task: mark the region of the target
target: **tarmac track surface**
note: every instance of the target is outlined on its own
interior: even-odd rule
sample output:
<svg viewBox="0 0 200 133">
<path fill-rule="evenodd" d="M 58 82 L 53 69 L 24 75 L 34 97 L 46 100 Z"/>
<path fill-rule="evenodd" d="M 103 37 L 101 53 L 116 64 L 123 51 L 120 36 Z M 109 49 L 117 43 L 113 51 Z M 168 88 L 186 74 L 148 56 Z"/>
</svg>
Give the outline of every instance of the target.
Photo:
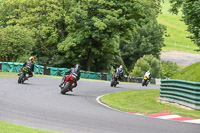
<svg viewBox="0 0 200 133">
<path fill-rule="evenodd" d="M 199 133 L 200 127 L 198 124 L 185 123 L 160 119 L 151 118 L 118 111 L 107 108 L 98 103 L 96 99 L 98 96 L 110 93 L 128 90 L 159 89 L 159 86 L 154 85 L 150 85 L 147 87 L 143 87 L 139 84 L 132 84 L 120 83 L 117 88 L 111 88 L 109 82 L 105 82 L 80 80 L 77 87 L 71 92 L 65 95 L 60 95 L 60 90 L 58 86 L 61 80 L 62 79 L 34 78 L 30 79 L 24 84 L 17 84 L 17 77 L 10 78 L 6 78 L 0 77 L 0 120 L 31 127 L 63 132 L 66 133 Z"/>
</svg>

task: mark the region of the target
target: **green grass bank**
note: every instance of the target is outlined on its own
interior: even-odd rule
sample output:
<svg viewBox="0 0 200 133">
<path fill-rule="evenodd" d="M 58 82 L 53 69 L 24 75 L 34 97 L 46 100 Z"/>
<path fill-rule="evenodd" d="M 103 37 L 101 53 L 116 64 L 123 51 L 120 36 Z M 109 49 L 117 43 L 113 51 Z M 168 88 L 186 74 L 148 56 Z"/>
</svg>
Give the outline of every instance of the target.
<svg viewBox="0 0 200 133">
<path fill-rule="evenodd" d="M 164 103 L 158 102 L 160 90 L 139 90 L 135 91 L 127 91 L 115 93 L 112 93 L 104 96 L 100 98 L 100 101 L 105 104 L 113 108 L 126 112 L 135 112 L 145 114 L 158 113 L 165 112 L 166 107 L 169 114 L 181 115 L 179 116 L 186 117 L 192 117 L 198 119 L 200 119 L 200 111 L 196 110 L 188 110 L 176 105 L 168 103 Z"/>
<path fill-rule="evenodd" d="M 187 67 L 186 67 L 177 73 L 172 76 L 172 79 L 176 79 L 187 80 L 191 81 L 200 82 L 200 62 L 193 64 Z"/>
<path fill-rule="evenodd" d="M 165 25 L 167 29 L 167 33 L 168 37 L 164 36 L 164 42 L 166 46 L 162 48 L 162 52 L 164 52 L 172 50 L 187 51 L 185 52 L 200 53 L 195 51 L 195 50 L 199 48 L 198 46 L 191 41 L 188 37 L 188 36 L 192 35 L 188 32 L 187 31 L 187 26 L 183 21 L 181 15 L 181 10 L 178 15 L 174 15 L 169 12 L 170 6 L 169 0 L 165 0 L 163 4 L 162 2 L 162 14 L 159 15 L 157 19 L 157 20 L 160 24 Z"/>
<path fill-rule="evenodd" d="M 0 72 L 0 77 L 18 77 L 18 73 L 12 72 Z M 33 78 L 56 78 L 60 79 L 63 77 L 59 76 L 54 76 L 46 75 L 34 74 Z"/>
<path fill-rule="evenodd" d="M 60 132 L 56 132 L 44 130 L 31 128 L 19 125 L 7 123 L 7 122 L 0 121 L 0 133 L 58 133 Z"/>
</svg>

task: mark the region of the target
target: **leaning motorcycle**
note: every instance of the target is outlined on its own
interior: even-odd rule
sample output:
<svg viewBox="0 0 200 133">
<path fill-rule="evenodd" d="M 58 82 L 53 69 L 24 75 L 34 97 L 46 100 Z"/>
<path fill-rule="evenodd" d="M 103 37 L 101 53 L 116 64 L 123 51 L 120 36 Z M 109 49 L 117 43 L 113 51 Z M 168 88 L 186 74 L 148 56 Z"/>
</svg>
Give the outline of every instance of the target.
<svg viewBox="0 0 200 133">
<path fill-rule="evenodd" d="M 113 87 L 114 86 L 115 88 L 118 83 L 119 74 L 118 76 L 118 74 L 114 74 L 111 81 L 111 87 Z"/>
<path fill-rule="evenodd" d="M 146 76 L 144 76 L 142 82 L 142 86 L 147 86 L 149 82 L 148 77 Z"/>
<path fill-rule="evenodd" d="M 77 76 L 77 74 L 75 73 L 71 74 L 73 75 L 69 75 L 64 77 L 62 86 L 60 86 L 61 90 L 61 94 L 64 94 L 69 91 L 72 91 L 73 87 L 72 85 L 75 83 Z"/>
<path fill-rule="evenodd" d="M 24 83 L 25 80 L 27 80 L 28 74 L 28 68 L 27 67 L 23 67 L 20 73 L 21 74 L 17 74 L 19 75 L 18 82 L 19 84 Z"/>
</svg>

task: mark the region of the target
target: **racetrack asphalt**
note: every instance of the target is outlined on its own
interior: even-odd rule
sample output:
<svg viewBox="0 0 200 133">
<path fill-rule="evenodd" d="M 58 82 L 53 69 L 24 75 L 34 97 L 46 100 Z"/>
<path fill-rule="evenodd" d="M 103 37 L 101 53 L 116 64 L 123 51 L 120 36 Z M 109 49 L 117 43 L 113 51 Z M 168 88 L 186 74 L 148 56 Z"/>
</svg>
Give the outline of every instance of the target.
<svg viewBox="0 0 200 133">
<path fill-rule="evenodd" d="M 80 80 L 77 87 L 75 88 L 73 92 L 70 92 L 65 95 L 60 94 L 60 89 L 58 86 L 61 80 L 61 79 L 36 78 L 32 78 L 25 82 L 25 84 L 17 84 L 17 77 L 0 77 L 0 121 L 4 121 L 16 124 L 24 125 L 30 127 L 62 132 L 67 133 L 199 133 L 200 129 L 200 124 L 185 123 L 141 116 L 122 112 L 110 109 L 103 106 L 96 101 L 96 97 L 110 93 L 128 90 L 146 90 L 159 89 L 159 86 L 154 85 L 150 85 L 147 87 L 142 87 L 141 84 L 120 83 L 118 87 L 114 88 L 110 87 L 110 82 Z"/>
</svg>

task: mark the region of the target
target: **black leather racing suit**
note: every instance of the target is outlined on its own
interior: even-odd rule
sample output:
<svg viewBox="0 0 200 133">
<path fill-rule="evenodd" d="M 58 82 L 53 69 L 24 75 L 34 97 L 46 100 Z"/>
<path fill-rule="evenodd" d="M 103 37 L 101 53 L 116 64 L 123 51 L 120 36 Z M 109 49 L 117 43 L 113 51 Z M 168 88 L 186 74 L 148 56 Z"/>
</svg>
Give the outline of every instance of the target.
<svg viewBox="0 0 200 133">
<path fill-rule="evenodd" d="M 30 61 L 26 61 L 23 65 L 23 67 L 27 67 L 28 68 L 28 72 L 30 78 L 31 76 L 32 78 L 33 74 L 32 72 L 34 71 L 34 65 L 33 61 L 29 60 Z"/>
<path fill-rule="evenodd" d="M 77 68 L 71 68 L 70 70 L 66 71 L 64 76 L 59 86 L 60 88 L 62 86 L 67 76 L 72 75 L 74 73 L 78 74 L 77 75 L 75 82 L 71 89 L 75 87 L 77 86 L 77 82 L 80 78 L 80 74 L 81 76 L 79 69 Z M 69 90 L 71 91 L 73 90 Z"/>
<path fill-rule="evenodd" d="M 121 68 L 117 68 L 115 71 L 116 74 L 119 74 L 119 80 L 121 80 L 123 76 L 123 69 Z"/>
</svg>

